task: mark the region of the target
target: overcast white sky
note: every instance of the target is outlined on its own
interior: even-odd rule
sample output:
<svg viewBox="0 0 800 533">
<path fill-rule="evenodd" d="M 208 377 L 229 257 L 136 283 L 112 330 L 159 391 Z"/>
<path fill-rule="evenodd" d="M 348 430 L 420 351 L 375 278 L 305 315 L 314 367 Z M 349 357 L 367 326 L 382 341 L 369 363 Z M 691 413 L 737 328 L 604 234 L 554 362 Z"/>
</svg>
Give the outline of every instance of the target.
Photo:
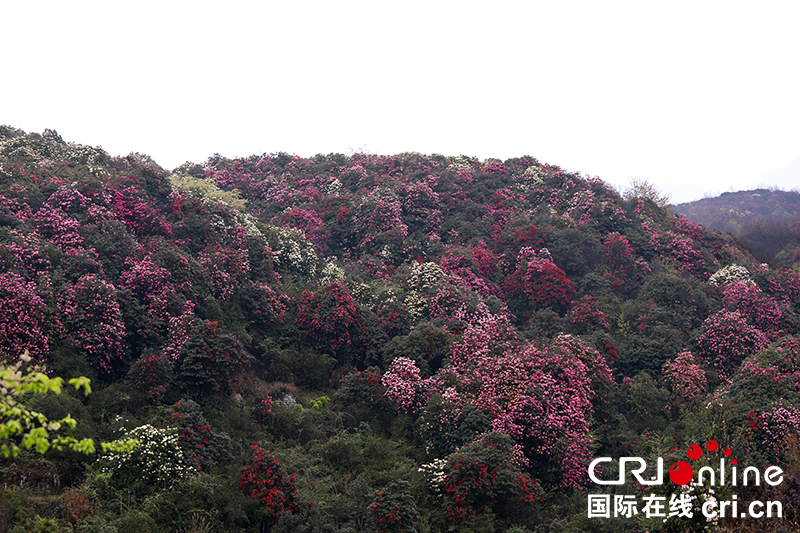
<svg viewBox="0 0 800 533">
<path fill-rule="evenodd" d="M 384 155 L 408 151 L 505 159 L 525 155 L 624 186 L 632 176 L 648 179 L 679 203 L 726 191 L 773 184 L 789 190 L 800 185 L 800 2 L 740 2 L 552 1 L 548 2 L 386 1 L 135 1 L 0 1 L 4 53 L 0 65 L 0 122 L 34 133 L 53 127 L 68 141 L 102 147 L 114 156 L 142 151 L 169 170 L 188 160 L 200 163 L 215 152 L 229 157 L 283 151 L 303 156 L 360 149 Z"/>
</svg>

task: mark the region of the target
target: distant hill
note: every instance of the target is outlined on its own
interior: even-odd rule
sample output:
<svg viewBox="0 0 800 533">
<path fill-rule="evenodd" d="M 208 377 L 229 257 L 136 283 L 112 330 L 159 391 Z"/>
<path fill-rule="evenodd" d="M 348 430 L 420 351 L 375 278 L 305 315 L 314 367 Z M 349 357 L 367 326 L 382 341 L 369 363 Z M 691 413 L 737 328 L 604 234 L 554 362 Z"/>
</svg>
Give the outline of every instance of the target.
<svg viewBox="0 0 800 533">
<path fill-rule="evenodd" d="M 757 189 L 755 190 L 723 193 L 719 196 L 681 204 L 674 206 L 674 211 L 711 230 L 730 233 L 748 247 L 756 258 L 776 266 L 791 268 L 800 262 L 800 193 L 795 191 Z"/>
</svg>

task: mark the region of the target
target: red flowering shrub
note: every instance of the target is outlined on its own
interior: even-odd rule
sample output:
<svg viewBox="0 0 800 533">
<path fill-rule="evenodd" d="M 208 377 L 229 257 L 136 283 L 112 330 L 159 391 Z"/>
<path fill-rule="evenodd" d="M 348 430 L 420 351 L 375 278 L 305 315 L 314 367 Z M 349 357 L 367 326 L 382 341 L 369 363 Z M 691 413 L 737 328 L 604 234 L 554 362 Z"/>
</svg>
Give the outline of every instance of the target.
<svg viewBox="0 0 800 533">
<path fill-rule="evenodd" d="M 537 257 L 527 262 L 523 260 L 515 272 L 504 280 L 503 288 L 509 303 L 509 309 L 517 314 L 519 319 L 526 320 L 534 309 L 549 308 L 561 314 L 566 313 L 569 308 L 576 291 L 575 283 L 568 279 L 563 271 L 548 258 L 542 257 Z"/>
<path fill-rule="evenodd" d="M 296 513 L 300 511 L 300 501 L 294 486 L 294 475 L 290 476 L 281 468 L 279 460 L 256 445 L 252 445 L 253 456 L 250 463 L 243 468 L 239 483 L 239 490 L 245 493 L 249 499 L 261 500 L 267 511 L 274 521 L 284 512 Z"/>
<path fill-rule="evenodd" d="M 641 260 L 636 259 L 633 248 L 627 238 L 616 232 L 609 234 L 603 244 L 604 250 L 603 262 L 606 271 L 605 276 L 611 283 L 611 288 L 624 295 L 632 295 L 641 283 L 644 275 L 649 273 L 649 267 Z"/>
<path fill-rule="evenodd" d="M 506 234 L 498 237 L 495 241 L 495 248 L 498 254 L 505 254 L 506 256 L 515 257 L 522 248 L 529 247 L 535 249 L 541 247 L 544 243 L 537 226 L 530 224 L 515 230 L 511 235 Z"/>
<path fill-rule="evenodd" d="M 386 388 L 382 383 L 381 376 L 377 367 L 371 367 L 361 372 L 354 372 L 347 375 L 341 382 L 337 397 L 338 400 L 345 405 L 360 405 L 368 407 L 379 405 L 384 406 L 388 406 L 388 401 L 386 397 Z"/>
<path fill-rule="evenodd" d="M 356 307 L 347 285 L 339 281 L 333 281 L 317 292 L 304 291 L 298 310 L 297 322 L 315 342 L 328 344 L 333 350 L 352 344 L 351 333 L 357 320 Z"/>
<path fill-rule="evenodd" d="M 183 398 L 169 409 L 170 423 L 178 429 L 178 442 L 184 453 L 198 471 L 208 467 L 230 459 L 228 451 L 230 444 L 230 438 L 224 433 L 217 433 L 212 430 L 199 405 L 195 402 L 187 398 Z"/>
<path fill-rule="evenodd" d="M 500 433 L 487 433 L 472 443 L 463 447 L 448 457 L 443 483 L 443 491 L 447 520 L 452 524 L 463 524 L 469 522 L 480 512 L 492 511 L 502 519 L 513 519 L 523 517 L 529 509 L 528 505 L 543 493 L 538 484 L 521 470 L 525 460 L 514 446 L 510 436 Z"/>
<path fill-rule="evenodd" d="M 173 391 L 174 383 L 174 370 L 172 362 L 166 355 L 159 353 L 143 356 L 131 366 L 128 375 L 133 387 L 146 398 L 154 403 L 164 400 L 169 392 Z"/>
</svg>

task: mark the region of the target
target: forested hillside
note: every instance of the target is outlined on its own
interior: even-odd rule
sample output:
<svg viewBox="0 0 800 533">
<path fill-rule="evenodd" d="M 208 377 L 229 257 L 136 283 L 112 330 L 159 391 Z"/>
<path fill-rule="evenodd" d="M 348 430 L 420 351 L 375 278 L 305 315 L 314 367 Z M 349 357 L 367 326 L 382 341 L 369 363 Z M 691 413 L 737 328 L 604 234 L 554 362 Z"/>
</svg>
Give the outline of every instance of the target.
<svg viewBox="0 0 800 533">
<path fill-rule="evenodd" d="M 598 491 L 588 478 L 588 462 L 599 456 L 686 460 L 686 447 L 712 439 L 734 450 L 740 464 L 784 466 L 783 484 L 746 488 L 752 499 L 784 501 L 785 517 L 775 527 L 797 524 L 800 412 L 800 275 L 760 264 L 728 238 L 664 210 L 647 198 L 625 199 L 599 179 L 569 173 L 528 156 L 503 161 L 409 153 L 390 156 L 333 154 L 302 158 L 278 152 L 231 160 L 218 155 L 168 171 L 143 154 L 114 158 L 101 149 L 65 142 L 53 130 L 32 134 L 0 126 L 0 353 L 11 367 L 26 352 L 54 378 L 90 377 L 92 394 L 65 386 L 60 394 L 22 394 L 21 404 L 56 421 L 70 414 L 78 423 L 53 434 L 94 439 L 98 454 L 30 449 L 0 461 L 0 531 L 161 532 L 309 532 L 398 531 L 445 532 L 685 531 L 709 526 L 705 518 L 588 518 L 587 494 Z M 137 438 L 136 448 L 101 453 L 99 442 Z M 763 522 L 722 522 L 718 526 L 769 532 Z M 6 431 L 0 442 L 26 447 L 23 438 Z M 700 499 L 713 495 L 701 487 L 692 489 Z M 16 416 L 4 408 L 0 422 Z"/>
<path fill-rule="evenodd" d="M 692 202 L 676 205 L 673 210 L 712 230 L 730 234 L 739 239 L 744 247 L 750 250 L 757 259 L 775 266 L 789 268 L 796 270 L 800 269 L 800 193 L 796 191 L 786 191 L 771 189 L 758 189 L 754 190 L 724 193 L 717 197 L 706 198 Z"/>
</svg>

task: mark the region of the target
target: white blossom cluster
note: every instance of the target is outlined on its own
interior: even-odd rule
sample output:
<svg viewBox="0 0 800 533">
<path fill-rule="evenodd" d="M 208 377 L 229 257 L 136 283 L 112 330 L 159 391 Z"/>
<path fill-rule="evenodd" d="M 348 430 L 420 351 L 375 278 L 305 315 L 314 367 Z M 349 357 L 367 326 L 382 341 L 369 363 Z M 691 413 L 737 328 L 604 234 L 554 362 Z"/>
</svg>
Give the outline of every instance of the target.
<svg viewBox="0 0 800 533">
<path fill-rule="evenodd" d="M 753 282 L 749 272 L 746 267 L 739 265 L 729 265 L 719 270 L 709 278 L 709 283 L 716 285 L 726 285 L 738 281 L 748 281 Z"/>
<path fill-rule="evenodd" d="M 457 171 L 472 168 L 473 160 L 466 156 L 461 155 L 454 158 L 453 162 L 448 166 L 449 170 Z"/>
<path fill-rule="evenodd" d="M 196 469 L 187 462 L 179 445 L 177 429 L 158 429 L 147 424 L 136 428 L 125 435 L 126 439 L 138 439 L 138 445 L 128 452 L 111 452 L 105 457 L 102 472 L 111 474 L 126 472 L 149 482 L 168 484 L 175 480 L 189 477 L 196 473 Z"/>
<path fill-rule="evenodd" d="M 447 464 L 447 460 L 442 458 L 435 459 L 430 463 L 422 464 L 418 471 L 422 473 L 428 480 L 433 490 L 438 493 L 441 493 L 441 487 L 446 476 L 445 472 Z"/>
<path fill-rule="evenodd" d="M 523 195 L 523 196 L 527 196 L 530 192 L 530 188 L 524 184 L 522 183 L 515 183 L 509 188 L 513 191 Z"/>
<path fill-rule="evenodd" d="M 174 173 L 168 177 L 172 189 L 185 196 L 199 200 L 207 207 L 213 208 L 221 204 L 222 205 L 230 208 L 235 212 L 244 210 L 247 201 L 240 197 L 241 192 L 237 189 L 227 190 L 220 189 L 213 180 L 196 178 L 186 174 Z"/>
<path fill-rule="evenodd" d="M 266 240 L 263 234 L 257 226 L 257 219 L 250 214 L 237 211 L 235 214 L 236 223 L 245 229 L 248 237 L 253 237 L 262 241 Z"/>
<path fill-rule="evenodd" d="M 342 190 L 343 186 L 340 180 L 337 178 L 327 185 L 326 190 L 327 194 L 331 195 L 335 195 L 339 194 Z"/>
<path fill-rule="evenodd" d="M 99 147 L 92 147 L 73 143 L 69 143 L 60 155 L 64 160 L 77 161 L 91 168 L 99 168 L 101 161 L 109 157 L 108 153 Z"/>
<path fill-rule="evenodd" d="M 35 144 L 26 136 L 8 137 L 0 141 L 0 154 L 9 158 L 30 158 L 38 161 L 48 156 L 50 152 L 42 154 L 40 150 L 42 147 Z"/>
<path fill-rule="evenodd" d="M 329 260 L 323 268 L 321 272 L 320 285 L 326 285 L 333 281 L 339 281 L 344 279 L 345 272 L 344 269 L 336 265 L 333 260 Z"/>
<path fill-rule="evenodd" d="M 106 170 L 105 168 L 98 165 L 88 165 L 88 169 L 91 174 L 96 177 L 103 177 L 107 175 Z"/>
<path fill-rule="evenodd" d="M 530 166 L 526 168 L 524 174 L 524 178 L 526 182 L 530 185 L 535 186 L 539 186 L 543 185 L 546 175 L 539 167 L 535 166 Z"/>
<path fill-rule="evenodd" d="M 410 319 L 415 322 L 425 315 L 428 309 L 428 300 L 418 291 L 410 291 L 406 296 L 404 301 Z"/>
<path fill-rule="evenodd" d="M 399 198 L 397 194 L 394 190 L 389 187 L 385 186 L 379 186 L 374 189 L 369 195 L 369 200 L 376 201 L 380 201 L 389 204 L 398 202 Z"/>
<path fill-rule="evenodd" d="M 425 262 L 411 265 L 411 275 L 408 281 L 409 287 L 415 290 L 419 290 L 424 291 L 433 289 L 435 284 L 445 277 L 444 271 L 435 262 Z"/>
<path fill-rule="evenodd" d="M 155 169 L 161 168 L 159 164 L 149 155 L 137 152 L 130 152 L 127 157 L 128 159 L 132 159 L 141 166 L 146 167 L 157 168 Z"/>
<path fill-rule="evenodd" d="M 277 260 L 282 266 L 291 268 L 302 275 L 309 277 L 313 277 L 316 273 L 318 259 L 313 246 L 306 238 L 304 233 L 300 229 L 285 227 L 271 227 L 272 230 L 276 236 L 278 241 L 277 245 L 272 247 Z"/>
<path fill-rule="evenodd" d="M 717 499 L 715 495 L 715 491 L 710 487 L 705 487 L 696 482 L 692 482 L 681 487 L 681 491 L 685 494 L 687 494 L 692 502 L 693 506 L 695 512 L 700 513 L 705 502 L 712 502 L 717 503 Z M 703 529 L 708 529 L 718 526 L 720 514 L 716 513 L 712 516 L 706 516 L 707 523 Z"/>
<path fill-rule="evenodd" d="M 358 302 L 371 307 L 374 305 L 376 298 L 375 290 L 369 284 L 361 282 L 350 284 L 350 291 L 353 298 Z"/>
</svg>

